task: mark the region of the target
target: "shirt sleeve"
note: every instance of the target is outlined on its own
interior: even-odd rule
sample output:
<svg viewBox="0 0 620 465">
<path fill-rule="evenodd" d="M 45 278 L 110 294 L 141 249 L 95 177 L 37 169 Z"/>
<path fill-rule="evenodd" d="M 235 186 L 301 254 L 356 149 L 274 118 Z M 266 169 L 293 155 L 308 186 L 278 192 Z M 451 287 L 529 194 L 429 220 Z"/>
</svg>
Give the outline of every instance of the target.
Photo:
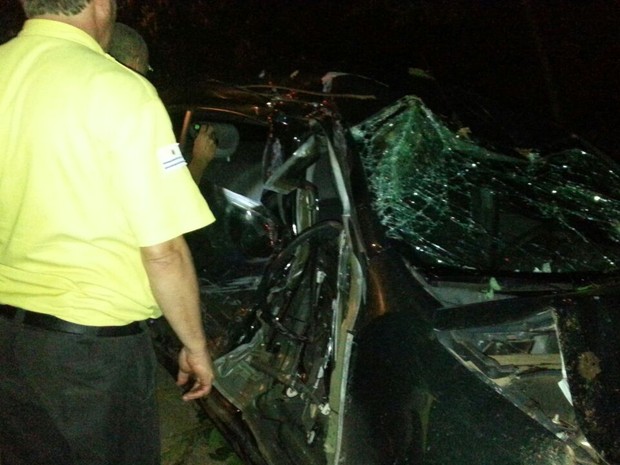
<svg viewBox="0 0 620 465">
<path fill-rule="evenodd" d="M 113 130 L 107 132 L 109 150 L 108 157 L 113 166 L 113 172 L 117 174 L 114 180 L 114 195 L 118 200 L 119 207 L 125 211 L 125 216 L 139 246 L 143 247 L 158 244 L 207 225 L 214 221 L 214 217 L 191 176 L 175 140 L 170 120 L 163 104 L 154 91 L 150 92 L 149 86 L 142 90 L 139 83 L 133 89 L 135 94 L 127 95 L 127 89 L 123 92 L 125 99 L 113 98 L 114 107 L 109 113 L 114 119 L 112 126 Z M 146 98 L 135 95 L 146 94 Z"/>
</svg>

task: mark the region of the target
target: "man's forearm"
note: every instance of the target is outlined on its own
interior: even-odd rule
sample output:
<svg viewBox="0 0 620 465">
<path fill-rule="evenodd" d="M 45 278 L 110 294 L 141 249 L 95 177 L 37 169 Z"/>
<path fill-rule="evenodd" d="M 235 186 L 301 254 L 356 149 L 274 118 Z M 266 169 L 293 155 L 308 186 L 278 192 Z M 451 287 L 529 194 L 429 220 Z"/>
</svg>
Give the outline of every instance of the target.
<svg viewBox="0 0 620 465">
<path fill-rule="evenodd" d="M 149 279 L 152 291 L 165 317 L 187 350 L 191 352 L 205 350 L 206 342 L 200 314 L 200 306 L 198 286 L 194 267 L 190 253 L 184 238 L 181 236 L 163 243 L 153 246 L 141 248 L 142 259 Z"/>
<path fill-rule="evenodd" d="M 195 158 L 191 160 L 191 161 L 188 165 L 188 169 L 195 183 L 199 185 L 205 170 L 209 163 L 209 160 Z"/>
</svg>

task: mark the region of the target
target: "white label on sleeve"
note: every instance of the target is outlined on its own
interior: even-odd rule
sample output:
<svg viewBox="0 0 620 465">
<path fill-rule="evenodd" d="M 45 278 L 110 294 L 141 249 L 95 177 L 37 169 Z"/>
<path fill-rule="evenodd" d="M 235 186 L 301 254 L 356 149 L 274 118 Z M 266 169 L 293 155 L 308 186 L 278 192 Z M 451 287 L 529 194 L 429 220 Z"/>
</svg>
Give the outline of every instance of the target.
<svg viewBox="0 0 620 465">
<path fill-rule="evenodd" d="M 167 171 L 173 171 L 182 167 L 187 164 L 180 150 L 179 146 L 177 143 L 161 147 L 157 151 L 157 155 L 164 170 Z"/>
</svg>

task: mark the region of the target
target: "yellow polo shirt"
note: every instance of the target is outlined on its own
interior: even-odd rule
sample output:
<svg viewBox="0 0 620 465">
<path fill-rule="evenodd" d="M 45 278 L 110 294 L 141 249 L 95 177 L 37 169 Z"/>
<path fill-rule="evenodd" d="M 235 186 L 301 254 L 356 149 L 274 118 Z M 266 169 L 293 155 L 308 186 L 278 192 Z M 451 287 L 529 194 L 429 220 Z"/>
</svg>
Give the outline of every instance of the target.
<svg viewBox="0 0 620 465">
<path fill-rule="evenodd" d="M 139 247 L 157 244 L 206 225 L 215 220 L 191 177 L 176 143 L 169 118 L 154 88 L 147 80 L 125 68 L 105 53 L 94 39 L 81 30 L 60 22 L 36 19 L 27 21 L 19 36 L 0 47 L 0 302 L 56 316 L 71 322 L 89 325 L 117 325 L 162 315 L 152 294 L 140 256 Z"/>
</svg>

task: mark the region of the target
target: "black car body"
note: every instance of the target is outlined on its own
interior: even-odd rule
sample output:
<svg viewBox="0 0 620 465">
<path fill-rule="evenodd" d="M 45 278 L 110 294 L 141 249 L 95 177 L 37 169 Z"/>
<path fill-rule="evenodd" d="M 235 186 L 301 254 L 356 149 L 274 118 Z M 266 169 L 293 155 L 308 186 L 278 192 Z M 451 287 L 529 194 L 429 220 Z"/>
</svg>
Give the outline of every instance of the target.
<svg viewBox="0 0 620 465">
<path fill-rule="evenodd" d="M 209 121 L 235 125 L 241 138 L 234 154 L 212 162 L 200 187 L 218 219 L 215 225 L 188 235 L 200 278 L 205 326 L 219 373 L 214 392 L 199 403 L 248 463 L 276 465 L 364 464 L 612 464 L 620 462 L 620 290 L 617 272 L 620 261 L 620 170 L 616 164 L 574 138 L 540 148 L 507 145 L 504 140 L 478 139 L 476 125 L 465 126 L 462 118 L 440 116 L 411 94 L 384 105 L 371 94 L 329 93 L 274 86 L 227 87 L 214 84 L 196 92 L 200 97 L 170 99 L 169 110 L 187 154 L 193 125 Z M 178 343 L 163 321 L 152 326 L 160 360 L 173 371 Z"/>
</svg>

